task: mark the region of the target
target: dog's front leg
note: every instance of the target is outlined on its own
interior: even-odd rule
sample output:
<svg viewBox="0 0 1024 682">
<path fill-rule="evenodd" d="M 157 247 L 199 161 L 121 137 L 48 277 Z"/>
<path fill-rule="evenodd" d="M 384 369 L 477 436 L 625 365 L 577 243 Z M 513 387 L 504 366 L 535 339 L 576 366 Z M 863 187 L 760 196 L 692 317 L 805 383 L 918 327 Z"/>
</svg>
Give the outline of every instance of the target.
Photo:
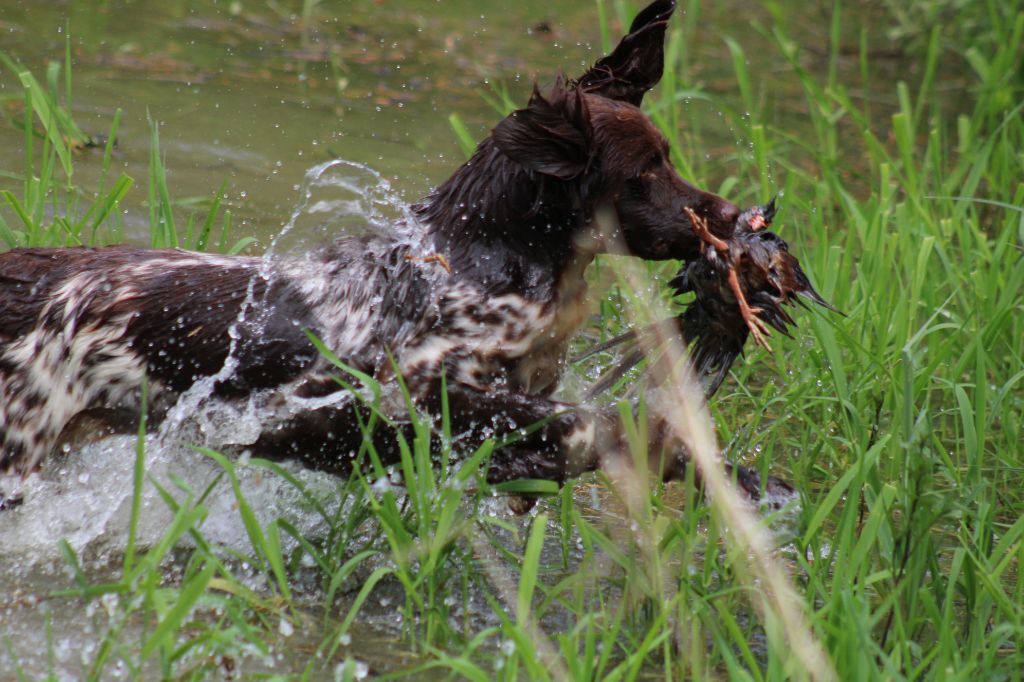
<svg viewBox="0 0 1024 682">
<path fill-rule="evenodd" d="M 680 440 L 676 430 L 664 417 L 656 413 L 649 415 L 647 427 L 649 436 L 648 444 L 651 470 L 661 473 L 661 478 L 666 482 L 674 480 L 685 480 L 688 466 L 691 460 L 690 452 L 686 444 Z M 727 476 L 733 479 L 743 495 L 753 502 L 768 502 L 772 507 L 780 508 L 796 497 L 796 490 L 784 481 L 772 475 L 762 478 L 761 474 L 753 469 L 721 460 L 721 464 Z M 698 466 L 694 474 L 696 485 L 701 488 L 703 476 Z"/>
<path fill-rule="evenodd" d="M 455 447 L 472 448 L 490 437 L 506 443 L 493 452 L 486 479 L 492 484 L 521 479 L 538 479 L 554 481 L 560 485 L 570 478 L 600 468 L 624 485 L 646 487 L 648 479 L 636 476 L 639 455 L 642 467 L 664 481 L 684 480 L 690 456 L 687 446 L 679 437 L 676 429 L 654 410 L 646 413 L 645 429 L 636 429 L 636 433 L 646 432 L 646 440 L 630 447 L 619 411 L 614 407 L 594 409 L 554 401 L 544 397 L 505 391 L 481 391 L 465 386 L 450 386 L 448 396 Z M 727 473 L 732 476 L 745 496 L 757 502 L 764 495 L 773 500 L 787 500 L 793 496 L 793 488 L 771 475 L 763 482 L 758 472 L 741 466 L 722 463 Z M 535 498 L 510 498 L 512 510 L 522 513 L 532 508 Z M 699 470 L 695 475 L 699 486 L 701 478 Z"/>
<path fill-rule="evenodd" d="M 506 443 L 494 452 L 488 472 L 488 482 L 495 483 L 519 479 L 542 479 L 563 483 L 566 479 L 597 468 L 603 453 L 621 449 L 622 437 L 618 418 L 610 413 L 590 410 L 539 396 L 500 390 L 481 391 L 464 385 L 448 385 L 448 400 L 453 438 L 457 447 L 474 447 L 488 438 Z"/>
<path fill-rule="evenodd" d="M 621 428 L 616 414 L 588 410 L 542 397 L 507 391 L 484 391 L 458 384 L 449 384 L 447 402 L 454 448 L 459 451 L 472 451 L 490 437 L 503 444 L 493 453 L 487 474 L 488 482 L 495 483 L 519 479 L 542 479 L 563 483 L 566 479 L 599 467 L 602 456 L 621 451 Z M 400 461 L 397 439 L 414 437 L 409 423 L 396 418 L 390 426 L 378 421 L 371 435 L 364 430 L 371 421 L 371 411 L 354 401 L 301 412 L 267 429 L 251 448 L 258 455 L 272 459 L 298 458 L 311 468 L 347 476 L 357 455 L 370 439 L 382 463 L 386 465 Z M 428 413 L 440 424 L 442 408 L 439 385 L 420 394 L 417 402 L 419 409 Z M 433 447 L 442 446 L 438 438 Z"/>
<path fill-rule="evenodd" d="M 495 450 L 487 476 L 489 483 L 496 483 L 519 479 L 541 479 L 554 481 L 560 484 L 585 472 L 600 468 L 622 483 L 646 486 L 647 478 L 638 479 L 633 473 L 638 465 L 665 482 L 685 480 L 691 456 L 687 444 L 679 437 L 678 430 L 656 409 L 645 413 L 646 440 L 630 446 L 619 410 L 613 406 L 595 409 L 557 402 L 540 396 L 490 391 L 484 393 L 462 386 L 448 389 L 454 433 L 457 424 L 469 424 L 465 432 L 475 444 L 487 437 L 522 434 L 511 443 Z M 775 506 L 784 505 L 795 497 L 795 491 L 789 484 L 771 475 L 763 478 L 756 470 L 722 461 L 721 465 L 746 497 L 753 502 L 768 501 Z M 533 507 L 533 499 L 512 500 L 510 507 L 523 513 Z M 695 480 L 701 485 L 702 474 L 698 469 Z"/>
</svg>

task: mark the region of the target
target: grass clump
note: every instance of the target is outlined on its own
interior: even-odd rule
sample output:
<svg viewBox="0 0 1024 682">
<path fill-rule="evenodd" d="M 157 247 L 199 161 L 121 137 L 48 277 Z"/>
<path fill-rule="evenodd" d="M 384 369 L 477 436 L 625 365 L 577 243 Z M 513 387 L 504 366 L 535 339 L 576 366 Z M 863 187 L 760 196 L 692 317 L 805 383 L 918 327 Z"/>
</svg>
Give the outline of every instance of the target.
<svg viewBox="0 0 1024 682">
<path fill-rule="evenodd" d="M 82 131 L 72 115 L 72 68 L 69 36 L 66 41 L 63 89 L 60 85 L 61 62 L 52 61 L 48 64 L 45 88 L 28 69 L 0 51 L 0 64 L 17 77 L 23 91 L 20 116 L 8 118 L 11 123 L 24 131 L 25 154 L 22 173 L 8 178 L 21 181 L 20 196 L 9 189 L 0 190 L 1 206 L 10 212 L 10 219 L 0 210 L 0 243 L 8 248 L 83 245 L 123 242 L 124 234 L 120 208 L 136 181 L 123 172 L 111 182 L 112 159 L 120 128 L 121 110 L 117 109 L 106 136 L 91 136 Z M 181 247 L 203 251 L 215 246 L 223 253 L 238 253 L 256 241 L 249 236 L 228 244 L 232 212 L 222 208 L 226 185 L 222 184 L 206 204 L 206 214 L 202 224 L 196 224 L 196 211 L 190 211 L 184 225 L 175 222 L 166 171 L 160 151 L 158 124 L 150 118 L 150 156 L 148 190 L 150 247 L 157 248 Z M 91 148 L 103 148 L 98 185 L 91 193 L 74 182 L 74 156 L 87 152 Z M 214 246 L 210 237 L 219 221 L 219 243 Z"/>
</svg>

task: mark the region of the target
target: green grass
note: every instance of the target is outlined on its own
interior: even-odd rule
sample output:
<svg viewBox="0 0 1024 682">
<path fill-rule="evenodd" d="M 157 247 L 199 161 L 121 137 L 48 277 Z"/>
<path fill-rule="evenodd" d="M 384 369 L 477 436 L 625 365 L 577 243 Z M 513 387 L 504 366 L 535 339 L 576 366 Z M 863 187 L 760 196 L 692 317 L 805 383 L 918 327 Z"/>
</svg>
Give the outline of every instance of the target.
<svg viewBox="0 0 1024 682">
<path fill-rule="evenodd" d="M 306 538 L 285 518 L 261 526 L 237 482 L 237 464 L 211 451 L 233 492 L 252 550 L 237 557 L 209 543 L 199 529 L 212 489 L 163 491 L 174 518 L 162 540 L 142 550 L 130 535 L 119 576 L 103 583 L 82 572 L 70 547 L 64 548 L 75 586 L 50 598 L 57 609 L 118 594 L 114 617 L 91 664 L 91 679 L 101 679 L 118 662 L 136 679 L 216 679 L 228 659 L 244 666 L 282 646 L 282 623 L 316 622 L 305 662 L 277 673 L 286 679 L 355 678 L 360 651 L 345 644 L 383 587 L 400 595 L 401 643 L 390 645 L 413 656 L 381 672 L 493 679 L 802 679 L 835 675 L 842 679 L 1018 679 L 1024 667 L 1024 581 L 1024 446 L 1024 155 L 1024 7 L 1016 0 L 986 0 L 961 9 L 972 42 L 946 32 L 935 13 L 894 11 L 893 29 L 917 32 L 907 42 L 917 75 L 891 85 L 892 105 L 862 99 L 859 90 L 875 76 L 869 36 L 844 36 L 841 3 L 835 2 L 829 52 L 814 65 L 786 31 L 790 9 L 765 0 L 769 22 L 755 27 L 775 44 L 774 60 L 788 66 L 771 85 L 749 73 L 743 41 L 735 37 L 722 48 L 733 62 L 736 97 L 702 90 L 686 46 L 700 38 L 700 3 L 690 1 L 670 32 L 667 75 L 646 106 L 670 138 L 679 170 L 745 205 L 784 193 L 779 228 L 823 295 L 847 315 L 801 312 L 796 340 L 777 340 L 772 353 L 750 349 L 710 408 L 727 457 L 784 477 L 799 487 L 802 497 L 791 544 L 777 552 L 721 494 L 708 506 L 689 482 L 666 489 L 642 478 L 603 475 L 548 497 L 532 518 L 492 515 L 495 493 L 482 478 L 492 443 L 473 453 L 431 452 L 428 421 L 419 419 L 394 474 L 383 470 L 368 444 L 368 467 L 324 500 L 272 462 L 247 462 L 288 479 L 324 520 L 325 535 Z M 133 182 L 123 176 L 90 201 L 73 185 L 75 153 L 66 148 L 65 95 L 23 76 L 26 167 L 20 190 L 3 192 L 9 222 L 0 222 L 0 236 L 7 244 L 76 243 L 117 235 L 114 209 Z M 178 229 L 153 127 L 149 190 L 153 244 L 209 247 L 216 217 Z M 670 273 L 669 265 L 636 272 L 608 260 L 618 279 L 594 328 L 614 333 L 644 301 L 629 293 L 640 275 Z M 701 132 L 724 123 L 747 143 L 730 158 L 707 158 Z M 808 123 L 798 132 L 775 121 L 779 92 L 797 98 Z M 952 59 L 966 75 L 963 95 L 951 102 L 936 86 Z M 294 580 L 304 560 L 313 563 L 321 586 L 316 599 L 295 593 Z M 629 16 L 625 3 L 599 3 L 602 18 Z M 598 512 L 585 501 L 594 485 L 608 491 Z M 242 565 L 264 576 L 264 589 L 249 588 Z M 136 494 L 146 478 L 141 446 L 136 469 Z M 165 580 L 166 562 L 174 556 L 181 578 Z M 839 47 L 858 45 L 852 72 Z M 173 550 L 188 535 L 193 549 Z M 339 381 L 354 374 L 339 363 Z"/>
<path fill-rule="evenodd" d="M 8 248 L 116 243 L 124 239 L 119 208 L 136 181 L 122 172 L 108 187 L 112 155 L 118 138 L 121 110 L 116 111 L 106 138 L 95 138 L 83 132 L 71 116 L 72 90 L 70 36 L 66 40 L 63 89 L 59 87 L 61 62 L 49 62 L 45 88 L 27 69 L 0 51 L 0 64 L 17 77 L 23 89 L 22 107 L 18 115 L 9 119 L 12 124 L 24 131 L 25 149 L 23 172 L 12 179 L 21 180 L 20 193 L 7 189 L 0 191 L 0 208 L 9 209 L 8 218 L 0 209 L 0 243 Z M 159 125 L 150 118 L 151 135 L 148 192 L 150 246 L 157 248 L 180 247 L 203 251 L 212 247 L 211 234 L 220 222 L 218 251 L 237 254 L 256 240 L 249 236 L 228 244 L 232 212 L 222 209 L 225 187 L 223 183 L 208 201 L 198 201 L 206 211 L 203 223 L 196 225 L 197 210 L 189 210 L 185 223 L 176 222 L 159 144 Z M 90 192 L 75 183 L 74 168 L 76 155 L 90 153 L 92 148 L 103 148 L 98 186 Z"/>
</svg>

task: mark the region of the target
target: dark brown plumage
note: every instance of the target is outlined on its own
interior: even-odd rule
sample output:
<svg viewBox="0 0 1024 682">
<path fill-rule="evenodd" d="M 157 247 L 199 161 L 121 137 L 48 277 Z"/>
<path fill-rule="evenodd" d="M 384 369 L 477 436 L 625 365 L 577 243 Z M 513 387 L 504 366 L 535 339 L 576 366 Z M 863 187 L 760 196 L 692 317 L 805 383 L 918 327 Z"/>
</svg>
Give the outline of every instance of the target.
<svg viewBox="0 0 1024 682">
<path fill-rule="evenodd" d="M 632 330 L 597 346 L 579 356 L 579 360 L 619 346 L 625 346 L 620 360 L 603 375 L 586 395 L 590 400 L 611 388 L 649 352 L 652 366 L 661 360 L 663 343 L 678 334 L 688 348 L 693 368 L 703 383 L 706 397 L 710 398 L 719 388 L 752 332 L 751 322 L 742 309 L 729 277 L 735 275 L 748 308 L 765 327 L 789 336 L 789 325 L 796 324 L 784 306 L 811 301 L 830 310 L 837 310 L 818 294 L 803 271 L 797 258 L 789 253 L 788 244 L 776 234 L 766 229 L 776 214 L 775 199 L 767 204 L 748 209 L 739 216 L 733 235 L 723 241 L 728 250 L 722 250 L 711 242 L 700 257 L 685 262 L 677 275 L 668 284 L 676 294 L 694 293 L 695 297 L 679 315 L 636 331 Z"/>
</svg>

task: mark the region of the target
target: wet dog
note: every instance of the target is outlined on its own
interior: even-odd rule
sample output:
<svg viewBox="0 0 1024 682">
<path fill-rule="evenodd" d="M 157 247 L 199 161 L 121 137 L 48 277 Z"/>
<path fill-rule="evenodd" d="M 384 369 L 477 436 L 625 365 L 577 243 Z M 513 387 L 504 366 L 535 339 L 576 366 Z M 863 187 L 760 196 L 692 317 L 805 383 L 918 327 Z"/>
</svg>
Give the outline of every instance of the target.
<svg viewBox="0 0 1024 682">
<path fill-rule="evenodd" d="M 278 414 L 251 445 L 253 451 L 271 458 L 298 458 L 311 467 L 345 474 L 371 443 L 384 463 L 398 461 L 395 431 L 408 427 L 408 410 L 398 386 L 403 383 L 419 411 L 437 417 L 445 397 L 457 446 L 469 448 L 491 436 L 520 435 L 494 453 L 487 473 L 491 482 L 533 477 L 560 482 L 600 465 L 601 458 L 625 449 L 617 415 L 554 401 L 568 342 L 585 316 L 585 270 L 598 253 L 623 248 L 644 259 L 695 259 L 704 245 L 693 221 L 720 238 L 731 236 L 741 211 L 734 205 L 683 180 L 669 162 L 668 143 L 638 106 L 662 76 L 664 33 L 675 2 L 656 0 L 639 14 L 617 48 L 574 81 L 558 80 L 546 95 L 535 90 L 526 107 L 504 118 L 456 173 L 412 209 L 414 218 L 397 227 L 402 239 L 340 237 L 303 257 L 270 260 L 119 246 L 104 248 L 18 249 L 0 255 L 0 467 L 30 473 L 52 451 L 68 421 L 83 411 L 122 413 L 138 410 L 140 385 L 148 377 L 154 422 L 168 405 L 197 382 L 207 381 L 218 400 L 259 400 Z M 339 371 L 313 346 L 308 330 L 353 371 L 346 379 L 358 390 L 372 380 L 385 388 L 379 410 L 388 417 L 371 429 L 368 408 L 332 378 Z M 682 447 L 659 465 L 665 479 L 682 475 L 686 455 Z M 740 480 L 755 497 L 760 485 L 752 473 Z"/>
</svg>

